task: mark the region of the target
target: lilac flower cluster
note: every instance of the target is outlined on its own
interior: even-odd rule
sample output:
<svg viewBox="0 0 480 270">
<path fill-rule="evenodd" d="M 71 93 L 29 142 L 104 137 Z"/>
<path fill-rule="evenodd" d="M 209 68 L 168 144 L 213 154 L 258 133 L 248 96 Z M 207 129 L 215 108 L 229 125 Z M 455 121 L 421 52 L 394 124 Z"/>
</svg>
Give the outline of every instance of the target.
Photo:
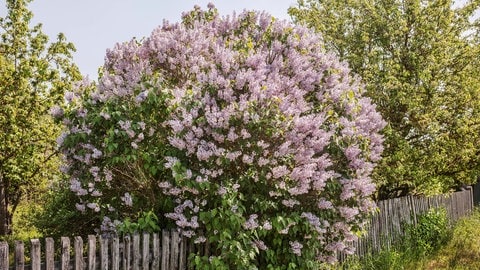
<svg viewBox="0 0 480 270">
<path fill-rule="evenodd" d="M 335 252 L 348 250 L 347 243 L 354 240 L 353 228 L 358 228 L 375 207 L 370 197 L 376 188 L 369 177 L 382 152 L 382 138 L 379 132 L 385 124 L 369 99 L 362 96 L 364 91 L 359 79 L 351 76 L 349 68 L 323 49 L 321 37 L 306 28 L 275 20 L 265 13 L 247 12 L 222 18 L 214 12 L 197 9 L 185 14 L 183 23 L 173 24 L 166 22 L 142 42 L 133 41 L 117 45 L 107 53 L 103 76 L 99 80 L 97 89 L 88 96 L 84 106 L 95 104 L 91 109 L 76 107 L 66 123 L 69 129 L 61 140 L 71 180 L 71 190 L 82 198 L 77 208 L 82 211 L 111 207 L 112 201 L 102 195 L 102 189 L 113 189 L 109 182 L 123 180 L 128 172 L 116 170 L 108 160 L 115 160 L 110 138 L 120 139 L 129 155 L 140 153 L 137 159 L 149 154 L 159 161 L 155 167 L 172 177 L 155 179 L 157 186 L 175 205 L 166 216 L 188 235 L 193 237 L 198 229 L 205 229 L 199 214 L 220 207 L 224 198 L 236 198 L 228 210 L 245 220 L 242 229 L 253 232 L 278 233 L 296 241 L 286 241 L 294 255 L 301 256 L 302 250 L 314 244 L 323 243 L 317 254 L 322 261 L 333 261 Z M 281 225 L 275 224 L 271 212 L 297 220 Z M 289 229 L 299 224 L 298 219 L 307 222 L 313 230 L 309 232 Z M 167 155 L 159 155 L 158 145 L 145 143 L 147 137 L 170 149 Z M 250 243 L 261 251 L 270 246 L 264 239 L 252 239 Z M 131 206 L 134 202 L 128 190 L 123 190 L 121 200 L 124 205 Z M 162 101 L 159 108 L 150 108 L 150 96 Z M 112 128 L 98 127 L 92 119 L 102 119 Z M 86 140 L 78 144 L 72 138 L 79 134 Z M 65 114 L 56 109 L 51 112 L 59 116 Z M 195 240 L 202 243 L 206 239 L 201 236 Z M 240 203 L 247 207 L 239 212 Z M 149 175 L 150 171 L 142 171 L 141 175 Z M 141 119 L 132 112 L 141 113 Z"/>
</svg>

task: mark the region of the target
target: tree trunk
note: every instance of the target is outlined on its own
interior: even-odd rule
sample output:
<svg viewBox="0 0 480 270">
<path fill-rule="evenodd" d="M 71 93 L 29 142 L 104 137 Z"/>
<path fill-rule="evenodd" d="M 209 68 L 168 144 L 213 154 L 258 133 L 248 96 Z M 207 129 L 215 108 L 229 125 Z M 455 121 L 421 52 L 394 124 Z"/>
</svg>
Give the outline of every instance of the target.
<svg viewBox="0 0 480 270">
<path fill-rule="evenodd" d="M 4 179 L 2 174 L 0 172 L 0 236 L 4 236 L 5 235 L 10 234 L 10 219 L 8 211 L 8 205 L 7 186 L 5 183 L 5 179 Z"/>
</svg>

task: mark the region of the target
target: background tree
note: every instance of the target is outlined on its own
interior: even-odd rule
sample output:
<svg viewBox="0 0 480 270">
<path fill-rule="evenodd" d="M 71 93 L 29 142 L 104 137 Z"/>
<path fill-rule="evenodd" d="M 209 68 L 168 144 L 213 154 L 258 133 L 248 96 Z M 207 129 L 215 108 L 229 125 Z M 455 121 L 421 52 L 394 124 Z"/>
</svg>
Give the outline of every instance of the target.
<svg viewBox="0 0 480 270">
<path fill-rule="evenodd" d="M 480 64 L 478 34 L 480 28 L 472 16 L 479 11 L 480 1 L 471 1 L 459 7 L 454 7 L 454 1 L 386 0 L 337 1 L 333 0 L 301 0 L 288 11 L 296 22 L 308 24 L 322 34 L 327 48 L 336 52 L 365 82 L 368 96 L 372 98 L 388 124 L 384 131 L 386 138 L 384 158 L 376 169 L 373 176 L 379 188 L 378 195 L 380 199 L 407 194 L 430 194 L 444 192 L 475 182 L 479 174 L 480 153 Z"/>
<path fill-rule="evenodd" d="M 71 61 L 71 54 L 74 49 L 73 44 L 66 42 L 63 35 L 59 34 L 56 42 L 49 44 L 47 35 L 42 33 L 40 24 L 30 28 L 30 22 L 33 15 L 27 8 L 28 0 L 6 0 L 7 14 L 5 18 L 0 18 L 0 157 L 0 236 L 10 233 L 13 214 L 23 198 L 35 197 L 35 193 L 40 188 L 44 187 L 58 175 L 57 170 L 58 161 L 56 147 L 56 139 L 59 134 L 60 127 L 54 123 L 49 113 L 53 105 L 62 103 L 64 96 L 64 92 L 71 88 L 71 81 L 80 79 L 80 74 L 77 68 Z"/>
</svg>

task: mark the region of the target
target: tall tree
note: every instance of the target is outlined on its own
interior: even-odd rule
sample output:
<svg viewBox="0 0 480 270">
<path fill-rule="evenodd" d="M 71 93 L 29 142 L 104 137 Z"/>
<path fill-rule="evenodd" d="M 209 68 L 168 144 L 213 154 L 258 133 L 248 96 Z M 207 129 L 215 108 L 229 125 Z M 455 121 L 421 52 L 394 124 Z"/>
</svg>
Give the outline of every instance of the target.
<svg viewBox="0 0 480 270">
<path fill-rule="evenodd" d="M 65 92 L 70 89 L 73 80 L 79 80 L 81 76 L 77 68 L 71 60 L 74 47 L 72 43 L 68 43 L 63 35 L 59 34 L 56 42 L 48 43 L 48 36 L 42 33 L 40 24 L 30 28 L 30 24 L 33 14 L 26 8 L 30 0 L 6 0 L 7 14 L 5 18 L 0 18 L 0 174 L 0 235 L 10 234 L 12 218 L 16 208 L 22 199 L 38 187 L 45 184 L 45 179 L 53 179 L 56 170 L 52 168 L 56 163 L 56 138 L 60 128 L 54 124 L 49 112 L 53 105 L 62 102 Z"/>
<path fill-rule="evenodd" d="M 379 198 L 394 197 L 405 194 L 430 194 L 444 192 L 475 181 L 479 174 L 480 152 L 480 62 L 478 37 L 479 27 L 474 15 L 479 9 L 480 1 L 474 0 L 460 6 L 449 0 L 430 1 L 420 0 L 305 0 L 301 0 L 288 11 L 296 22 L 307 24 L 322 33 L 327 49 L 335 51 L 365 82 L 368 94 L 376 103 L 388 126 L 384 129 L 386 140 L 383 162 L 377 167 L 374 176 L 379 188 Z"/>
</svg>

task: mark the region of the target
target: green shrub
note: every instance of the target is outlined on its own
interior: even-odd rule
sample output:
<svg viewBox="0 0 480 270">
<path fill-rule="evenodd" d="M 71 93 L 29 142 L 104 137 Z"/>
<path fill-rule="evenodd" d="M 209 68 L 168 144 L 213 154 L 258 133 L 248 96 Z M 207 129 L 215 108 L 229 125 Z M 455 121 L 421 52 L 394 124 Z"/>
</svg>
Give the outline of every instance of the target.
<svg viewBox="0 0 480 270">
<path fill-rule="evenodd" d="M 406 226 L 406 232 L 404 245 L 406 245 L 404 250 L 411 252 L 413 255 L 420 256 L 431 254 L 436 251 L 449 240 L 451 233 L 449 222 L 445 208 L 433 208 L 424 214 L 417 216 L 417 224 L 410 224 Z"/>
<path fill-rule="evenodd" d="M 56 239 L 63 236 L 67 236 L 71 237 L 76 236 L 81 236 L 83 237 L 95 233 L 95 229 L 98 228 L 101 221 L 96 217 L 77 211 L 75 208 L 76 203 L 78 203 L 78 197 L 70 191 L 68 186 L 64 182 L 60 182 L 52 188 L 45 196 L 45 201 L 43 205 L 43 211 L 36 212 L 32 221 L 32 225 L 38 228 L 39 232 L 45 236 L 52 237 Z"/>
<path fill-rule="evenodd" d="M 132 221 L 128 218 L 127 218 L 121 223 L 117 226 L 117 232 L 123 234 L 133 234 L 137 232 L 143 232 L 154 233 L 159 232 L 161 228 L 158 226 L 159 220 L 153 211 L 149 211 L 147 212 L 142 212 L 136 222 Z"/>
</svg>

